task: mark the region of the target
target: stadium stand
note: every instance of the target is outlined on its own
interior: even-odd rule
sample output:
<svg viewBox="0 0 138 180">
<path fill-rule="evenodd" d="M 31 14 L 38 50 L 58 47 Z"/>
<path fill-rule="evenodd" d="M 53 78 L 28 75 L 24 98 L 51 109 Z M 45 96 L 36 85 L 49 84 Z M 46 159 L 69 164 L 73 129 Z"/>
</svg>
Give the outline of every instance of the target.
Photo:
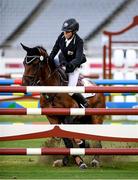
<svg viewBox="0 0 138 180">
<path fill-rule="evenodd" d="M 35 20 L 19 37 L 19 38 L 12 42 L 12 46 L 14 47 L 18 47 L 20 42 L 23 42 L 28 45 L 32 46 L 40 44 L 49 49 L 52 47 L 54 42 L 61 30 L 61 26 L 64 20 L 71 17 L 75 17 L 80 23 L 80 30 L 79 34 L 84 38 L 93 30 L 101 23 L 102 23 L 104 19 L 108 17 L 111 13 L 117 7 L 123 2 L 126 0 L 122 0 L 114 1 L 114 3 L 110 0 L 106 0 L 106 4 L 104 0 L 98 0 L 100 1 L 94 0 L 93 1 L 89 0 L 85 1 L 86 0 L 69 0 L 71 1 L 60 0 L 60 4 L 58 0 L 51 0 L 47 5 L 42 11 L 41 13 Z M 30 6 L 30 10 L 38 3 L 38 1 L 34 1 L 34 4 L 30 1 L 25 2 L 27 3 L 22 2 L 21 4 L 19 3 L 21 7 L 25 10 L 21 12 L 21 10 L 21 9 L 16 7 L 14 3 L 13 4 L 9 3 L 7 10 L 9 10 L 9 13 L 7 13 L 6 17 L 4 12 L 3 19 L 4 20 L 6 20 L 6 24 L 9 24 L 10 27 L 12 23 L 15 29 L 17 25 L 14 21 L 18 23 L 18 24 L 21 23 L 21 17 L 23 21 L 23 16 L 25 16 L 24 12 L 29 11 L 29 9 L 24 9 L 24 5 L 26 4 L 26 8 Z M 16 14 L 15 7 L 22 13 L 21 14 L 20 22 L 19 23 L 18 19 L 20 15 L 18 15 L 18 10 Z M 12 22 L 12 18 L 10 18 L 10 14 L 13 14 L 14 18 L 13 22 Z M 9 28 L 11 32 L 13 30 L 15 30 Z M 14 0 L 17 4 L 18 4 L 16 0 Z M 8 30 L 7 34 L 10 33 Z M 4 27 L 7 29 L 8 27 Z M 31 4 L 33 4 L 33 7 L 32 6 Z M 17 16 L 17 21 L 16 19 Z"/>
<path fill-rule="evenodd" d="M 37 4 L 38 4 L 39 0 L 23 0 L 25 1 L 19 0 L 11 0 L 13 1 L 7 0 L 1 0 L 0 3 L 0 28 L 1 26 L 0 35 L 0 44 L 14 31 L 27 16 Z"/>
<path fill-rule="evenodd" d="M 77 19 L 80 23 L 80 29 L 79 34 L 84 40 L 93 32 L 97 29 L 94 37 L 92 37 L 87 41 L 85 41 L 87 57 L 95 63 L 102 63 L 102 35 L 103 30 L 114 31 L 120 30 L 127 25 L 133 21 L 133 17 L 137 15 L 137 10 L 138 0 L 116 0 L 118 1 L 110 0 L 102 0 L 96 1 L 98 0 L 72 0 L 68 1 L 64 0 L 56 1 L 58 0 L 23 0 L 25 1 L 17 0 L 0 0 L 0 24 L 1 28 L 0 35 L 0 44 L 1 48 L 0 51 L 1 55 L 7 58 L 21 58 L 25 56 L 25 52 L 21 50 L 20 41 L 26 45 L 30 46 L 43 45 L 49 53 L 58 35 L 61 31 L 61 26 L 64 20 L 68 18 L 73 17 Z M 125 35 L 121 36 L 120 40 L 130 40 L 136 39 L 137 35 L 137 29 L 134 28 Z M 39 12 L 30 23 L 28 27 L 25 22 L 24 22 L 28 16 L 31 16 L 31 12 L 37 7 L 39 8 Z M 6 47 L 1 46 L 3 43 L 12 33 L 18 31 L 18 36 L 6 42 Z M 38 4 L 43 1 L 49 2 L 42 7 L 38 7 Z M 24 21 L 23 31 L 18 29 Z M 126 55 L 126 49 L 124 52 L 124 58 Z M 96 68 L 93 68 L 95 71 L 97 74 Z M 88 68 L 86 68 L 86 72 L 88 72 Z M 136 58 L 138 56 L 136 51 Z M 108 22 L 104 24 L 105 21 Z"/>
<path fill-rule="evenodd" d="M 87 47 L 91 53 L 92 54 L 94 52 L 99 55 L 101 55 L 102 51 L 102 41 L 103 31 L 105 30 L 115 32 L 115 31 L 119 31 L 125 27 L 133 21 L 133 17 L 137 15 L 138 13 L 137 7 L 138 3 L 138 1 L 136 0 L 131 0 L 129 4 L 117 14 L 114 16 L 112 20 L 110 20 L 108 24 L 102 29 L 101 30 L 98 34 L 87 43 Z M 114 37 L 114 40 L 118 39 L 121 40 L 135 40 L 136 42 L 138 36 L 138 32 L 137 28 L 134 28 L 120 36 Z M 134 43 L 133 46 L 135 46 Z M 93 48 L 93 52 L 92 50 Z"/>
</svg>

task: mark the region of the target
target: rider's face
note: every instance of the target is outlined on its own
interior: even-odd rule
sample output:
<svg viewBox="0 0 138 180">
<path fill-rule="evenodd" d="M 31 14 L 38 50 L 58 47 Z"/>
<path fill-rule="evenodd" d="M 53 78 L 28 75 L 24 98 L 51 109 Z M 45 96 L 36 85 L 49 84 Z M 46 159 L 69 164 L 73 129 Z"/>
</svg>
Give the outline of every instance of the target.
<svg viewBox="0 0 138 180">
<path fill-rule="evenodd" d="M 65 30 L 64 35 L 66 39 L 70 39 L 73 35 L 73 32 L 66 32 Z"/>
</svg>

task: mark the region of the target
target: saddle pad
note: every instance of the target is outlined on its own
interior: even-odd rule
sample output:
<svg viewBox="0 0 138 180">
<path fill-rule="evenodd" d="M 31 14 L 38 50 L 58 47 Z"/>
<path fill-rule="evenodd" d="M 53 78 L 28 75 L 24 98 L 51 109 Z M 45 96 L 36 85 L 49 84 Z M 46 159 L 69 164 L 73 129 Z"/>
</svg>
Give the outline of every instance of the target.
<svg viewBox="0 0 138 180">
<path fill-rule="evenodd" d="M 84 96 L 83 97 L 87 98 L 95 96 L 95 93 L 80 93 Z"/>
<path fill-rule="evenodd" d="M 92 86 L 93 85 L 89 80 L 85 78 L 86 79 L 82 79 L 83 86 L 86 86 L 84 87 L 88 86 Z M 82 95 L 86 98 L 95 96 L 95 93 L 82 93 Z"/>
</svg>

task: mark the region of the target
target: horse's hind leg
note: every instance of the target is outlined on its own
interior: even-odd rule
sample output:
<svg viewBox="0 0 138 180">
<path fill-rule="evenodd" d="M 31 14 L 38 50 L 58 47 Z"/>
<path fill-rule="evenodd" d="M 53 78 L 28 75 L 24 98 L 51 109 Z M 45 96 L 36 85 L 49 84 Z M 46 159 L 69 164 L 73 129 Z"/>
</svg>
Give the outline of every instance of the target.
<svg viewBox="0 0 138 180">
<path fill-rule="evenodd" d="M 68 148 L 73 148 L 73 144 L 71 139 L 67 138 L 63 138 L 64 143 L 67 149 Z M 63 159 L 63 165 L 66 166 L 67 166 L 67 165 L 69 162 L 69 156 L 65 156 Z"/>
<path fill-rule="evenodd" d="M 64 156 L 62 159 L 61 159 L 54 161 L 53 166 L 53 167 L 57 167 L 66 166 L 69 164 L 69 155 Z M 73 148 L 73 144 L 71 139 L 67 138 L 62 138 L 66 148 Z"/>
<path fill-rule="evenodd" d="M 60 167 L 58 166 L 67 166 L 69 163 L 69 155 L 65 156 L 64 155 L 63 159 L 58 160 L 54 161 L 53 166 L 55 167 L 56 166 Z M 84 163 L 82 158 L 80 156 L 76 155 L 72 155 L 73 158 L 76 164 L 82 169 L 86 169 L 87 167 L 85 163 Z M 63 138 L 64 143 L 67 149 L 68 148 L 73 148 L 73 141 L 71 139 L 67 138 Z"/>
<path fill-rule="evenodd" d="M 90 164 L 91 164 L 92 167 L 99 167 L 100 165 L 100 156 L 98 155 L 94 155 L 94 156 Z M 92 117 L 93 124 L 102 124 L 103 122 L 103 117 L 101 116 L 96 115 Z M 102 148 L 102 146 L 101 141 L 95 141 L 93 148 Z"/>
<path fill-rule="evenodd" d="M 83 160 L 80 156 L 76 155 L 74 155 L 72 156 L 76 164 L 82 169 L 86 169 L 87 167 L 87 166 L 83 161 Z M 64 143 L 67 149 L 68 148 L 73 148 L 73 142 L 76 142 L 74 140 L 67 138 L 63 138 Z M 65 124 L 73 124 L 73 119 L 75 119 L 70 116 L 66 116 L 65 120 L 64 121 Z M 65 156 L 63 159 L 63 165 L 67 165 L 67 164 L 69 161 L 69 156 Z"/>
<path fill-rule="evenodd" d="M 91 162 L 90 163 L 92 167 L 99 167 L 100 165 L 100 156 L 98 155 L 94 155 L 94 156 Z M 96 141 L 95 144 L 96 145 L 92 147 L 94 148 L 102 148 L 102 146 L 101 141 Z"/>
</svg>

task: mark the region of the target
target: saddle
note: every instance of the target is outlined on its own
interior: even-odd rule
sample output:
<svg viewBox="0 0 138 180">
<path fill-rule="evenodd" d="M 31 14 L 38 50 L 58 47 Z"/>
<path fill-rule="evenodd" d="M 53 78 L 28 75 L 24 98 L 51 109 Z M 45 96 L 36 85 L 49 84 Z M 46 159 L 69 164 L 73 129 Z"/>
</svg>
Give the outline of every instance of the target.
<svg viewBox="0 0 138 180">
<path fill-rule="evenodd" d="M 68 79 L 69 81 L 68 76 L 62 68 L 58 68 L 58 72 L 60 76 L 61 80 L 61 85 L 66 86 L 68 85 Z M 86 79 L 81 75 L 80 75 L 78 79 L 77 86 L 95 86 L 95 84 L 91 82 Z M 95 96 L 95 93 L 83 93 L 82 95 L 86 98 L 92 97 Z"/>
<path fill-rule="evenodd" d="M 61 80 L 63 86 L 67 86 L 68 84 L 69 79 L 67 74 L 65 73 L 65 69 L 64 71 L 61 67 L 59 69 L 58 67 L 58 72 L 60 76 Z M 84 86 L 83 82 L 82 81 L 83 77 L 81 74 L 78 79 L 77 86 Z"/>
</svg>

